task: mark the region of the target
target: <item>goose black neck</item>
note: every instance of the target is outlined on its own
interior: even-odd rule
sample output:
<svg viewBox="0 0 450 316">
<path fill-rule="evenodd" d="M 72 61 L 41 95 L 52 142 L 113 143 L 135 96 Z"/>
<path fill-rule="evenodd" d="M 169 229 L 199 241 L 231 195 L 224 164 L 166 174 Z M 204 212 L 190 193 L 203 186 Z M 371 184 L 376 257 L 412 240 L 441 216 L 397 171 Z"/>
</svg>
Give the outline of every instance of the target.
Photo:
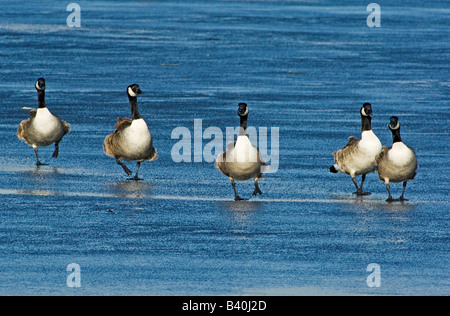
<svg viewBox="0 0 450 316">
<path fill-rule="evenodd" d="M 244 115 L 246 116 L 240 116 L 240 135 L 246 135 L 247 123 L 247 121 L 248 115 Z"/>
<path fill-rule="evenodd" d="M 138 106 L 137 103 L 137 97 L 135 97 L 129 96 L 130 108 L 131 106 L 132 119 L 134 120 L 142 118 L 139 112 Z"/>
<path fill-rule="evenodd" d="M 400 133 L 400 128 L 399 128 L 395 130 L 391 130 L 393 138 L 393 143 L 399 142 L 403 142 L 402 141 Z"/>
<path fill-rule="evenodd" d="M 371 125 L 371 117 L 367 116 L 361 115 L 361 132 L 368 131 L 372 130 Z"/>
<path fill-rule="evenodd" d="M 37 90 L 38 98 L 38 107 L 40 108 L 44 108 L 46 107 L 45 98 L 45 90 Z"/>
</svg>

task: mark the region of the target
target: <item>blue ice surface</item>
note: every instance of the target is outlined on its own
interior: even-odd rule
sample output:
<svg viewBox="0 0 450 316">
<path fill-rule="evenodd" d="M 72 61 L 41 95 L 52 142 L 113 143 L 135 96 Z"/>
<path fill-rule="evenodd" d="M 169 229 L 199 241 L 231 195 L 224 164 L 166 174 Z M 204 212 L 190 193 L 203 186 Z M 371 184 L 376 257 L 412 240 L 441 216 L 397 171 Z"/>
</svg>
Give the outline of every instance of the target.
<svg viewBox="0 0 450 316">
<path fill-rule="evenodd" d="M 36 5 L 1 0 L 0 5 L 0 180 L 0 295 L 418 295 L 450 295 L 449 272 L 449 93 L 449 33 L 450 9 L 447 1 L 381 1 L 381 27 L 369 28 L 365 22 L 369 13 L 360 1 L 197 1 L 78 1 L 81 8 L 81 28 L 68 28 L 66 4 L 45 0 Z M 236 203 L 230 181 L 216 170 L 210 161 L 173 163 L 171 149 L 179 141 L 170 137 L 176 127 L 187 127 L 194 137 L 194 119 L 202 119 L 202 129 L 236 127 L 239 122 L 236 114 L 238 102 L 247 102 L 250 108 L 249 125 L 261 129 L 279 128 L 279 170 L 260 181 L 263 196 Z M 392 141 L 387 125 L 392 114 L 400 117 L 404 142 L 416 150 L 420 167 L 416 181 L 410 182 L 405 193 L 409 202 L 388 204 L 385 187 L 376 174 L 369 174 L 364 188 L 373 194 L 362 199 L 353 195 L 354 188 L 349 176 L 331 174 L 332 152 L 346 145 L 348 135 L 360 136 L 359 107 L 365 102 L 373 103 L 373 130 L 387 147 Z M 102 141 L 113 129 L 117 118 L 130 116 L 126 87 L 137 82 L 145 93 L 139 99 L 140 110 L 152 132 L 159 160 L 141 165 L 142 182 L 130 182 L 115 161 L 103 153 Z M 34 83 L 39 76 L 47 79 L 47 104 L 52 111 L 71 124 L 72 130 L 60 144 L 60 158 L 51 159 L 53 148 L 40 148 L 41 161 L 51 164 L 36 169 L 33 149 L 16 139 L 17 126 L 37 103 Z M 67 287 L 68 265 L 76 262 L 81 268 L 81 288 Z M 381 287 L 369 287 L 367 265 L 377 263 L 381 269 Z M 238 194 L 249 199 L 253 190 L 252 181 L 237 183 Z M 393 196 L 401 195 L 401 184 L 392 184 Z M 211 140 L 204 139 L 202 149 Z"/>
</svg>

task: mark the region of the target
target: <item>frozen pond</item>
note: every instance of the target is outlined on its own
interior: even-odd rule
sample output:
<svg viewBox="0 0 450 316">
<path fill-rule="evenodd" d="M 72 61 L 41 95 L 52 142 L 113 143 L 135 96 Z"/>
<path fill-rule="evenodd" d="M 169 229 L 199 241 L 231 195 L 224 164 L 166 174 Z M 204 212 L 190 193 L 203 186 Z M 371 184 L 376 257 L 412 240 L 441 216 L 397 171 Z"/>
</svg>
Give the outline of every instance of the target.
<svg viewBox="0 0 450 316">
<path fill-rule="evenodd" d="M 393 1 L 381 5 L 381 28 L 369 28 L 365 22 L 369 13 L 360 1 L 256 1 L 81 1 L 81 28 L 68 28 L 66 4 L 45 0 L 36 5 L 0 0 L 0 94 L 2 106 L 0 131 L 0 295 L 241 295 L 449 295 L 449 213 L 450 135 L 449 27 L 450 9 L 447 2 Z M 387 193 L 377 174 L 369 174 L 364 187 L 373 195 L 356 198 L 350 176 L 331 174 L 332 152 L 346 145 L 348 135 L 360 136 L 359 109 L 364 102 L 373 103 L 373 129 L 384 145 L 392 145 L 391 133 L 387 127 L 391 115 L 400 116 L 403 141 L 416 150 L 420 166 L 416 180 L 408 183 L 405 203 L 386 203 Z M 194 157 L 194 146 L 206 147 L 210 139 L 194 144 L 194 120 L 202 121 L 202 130 L 238 126 L 237 103 L 246 101 L 250 109 L 248 125 L 269 130 L 269 154 L 272 127 L 279 128 L 279 164 L 277 173 L 267 174 L 259 184 L 264 195 L 235 203 L 231 182 L 216 169 L 213 163 Z M 113 130 L 117 117 L 130 117 L 126 86 L 137 82 L 145 93 L 138 99 L 141 114 L 151 128 L 159 160 L 142 164 L 140 175 L 145 181 L 129 182 L 121 167 L 102 152 L 102 141 Z M 47 79 L 47 104 L 52 111 L 71 124 L 72 130 L 60 144 L 60 158 L 52 159 L 53 147 L 40 148 L 40 159 L 49 165 L 36 168 L 33 149 L 16 138 L 17 125 L 29 115 L 25 107 L 37 107 L 35 83 L 38 77 Z M 172 130 L 183 126 L 192 133 L 192 162 L 174 163 L 171 152 L 178 139 L 172 139 Z M 81 269 L 81 287 L 68 288 L 66 267 L 75 262 Z M 370 263 L 377 263 L 381 269 L 381 287 L 369 287 L 366 282 Z M 239 194 L 249 199 L 253 190 L 252 181 L 236 183 Z M 392 184 L 393 196 L 400 196 L 402 184 Z M 127 164 L 135 172 L 135 163 Z"/>
</svg>

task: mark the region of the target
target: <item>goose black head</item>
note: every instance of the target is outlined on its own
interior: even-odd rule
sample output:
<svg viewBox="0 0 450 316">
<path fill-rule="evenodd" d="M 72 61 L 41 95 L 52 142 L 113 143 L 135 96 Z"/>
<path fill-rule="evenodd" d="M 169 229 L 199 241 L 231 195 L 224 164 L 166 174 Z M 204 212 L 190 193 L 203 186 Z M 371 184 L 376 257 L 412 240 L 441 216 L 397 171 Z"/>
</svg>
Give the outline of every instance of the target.
<svg viewBox="0 0 450 316">
<path fill-rule="evenodd" d="M 138 84 L 133 84 L 129 86 L 128 85 L 127 92 L 128 96 L 133 98 L 138 96 L 139 94 L 143 94 L 143 92 L 140 88 Z"/>
<path fill-rule="evenodd" d="M 362 116 L 368 117 L 372 118 L 373 117 L 372 106 L 370 103 L 364 103 L 360 111 Z"/>
<path fill-rule="evenodd" d="M 36 90 L 40 91 L 44 91 L 46 86 L 45 85 L 45 79 L 43 78 L 39 78 L 36 83 L 35 86 Z"/>
<path fill-rule="evenodd" d="M 388 125 L 388 126 L 392 133 L 393 139 L 393 143 L 399 142 L 403 142 L 402 141 L 400 133 L 400 125 L 398 117 L 394 116 L 393 116 L 391 117 L 390 118 L 390 122 Z"/>
<path fill-rule="evenodd" d="M 390 117 L 390 122 L 388 126 L 391 131 L 394 131 L 399 129 L 400 127 L 400 125 L 398 117 L 394 116 L 392 117 Z"/>
<path fill-rule="evenodd" d="M 247 104 L 245 103 L 239 103 L 238 114 L 240 117 L 244 117 L 248 115 L 249 114 L 249 110 Z"/>
</svg>

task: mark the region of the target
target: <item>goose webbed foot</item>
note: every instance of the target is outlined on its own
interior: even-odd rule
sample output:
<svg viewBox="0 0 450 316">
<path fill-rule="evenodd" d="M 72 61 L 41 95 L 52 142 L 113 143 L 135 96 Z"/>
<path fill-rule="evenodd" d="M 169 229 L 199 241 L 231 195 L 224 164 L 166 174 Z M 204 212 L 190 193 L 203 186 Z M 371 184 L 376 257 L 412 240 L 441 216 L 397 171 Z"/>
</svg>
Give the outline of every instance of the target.
<svg viewBox="0 0 450 316">
<path fill-rule="evenodd" d="M 353 193 L 356 194 L 358 196 L 364 196 L 372 194 L 370 192 L 366 192 L 360 189 L 359 189 L 355 192 Z"/>
<path fill-rule="evenodd" d="M 245 201 L 249 199 L 243 198 L 242 198 L 236 195 L 235 197 L 235 201 Z"/>
<path fill-rule="evenodd" d="M 37 167 L 44 166 L 48 166 L 48 164 L 45 164 L 41 162 L 38 160 L 36 164 Z"/>
<path fill-rule="evenodd" d="M 402 196 L 396 199 L 393 199 L 391 196 L 385 201 L 390 203 L 395 202 L 401 202 L 408 201 L 410 200 L 406 199 Z"/>
<path fill-rule="evenodd" d="M 127 181 L 143 181 L 143 179 L 138 177 L 138 175 L 133 176 L 135 177 L 129 178 L 128 177 Z"/>
</svg>

